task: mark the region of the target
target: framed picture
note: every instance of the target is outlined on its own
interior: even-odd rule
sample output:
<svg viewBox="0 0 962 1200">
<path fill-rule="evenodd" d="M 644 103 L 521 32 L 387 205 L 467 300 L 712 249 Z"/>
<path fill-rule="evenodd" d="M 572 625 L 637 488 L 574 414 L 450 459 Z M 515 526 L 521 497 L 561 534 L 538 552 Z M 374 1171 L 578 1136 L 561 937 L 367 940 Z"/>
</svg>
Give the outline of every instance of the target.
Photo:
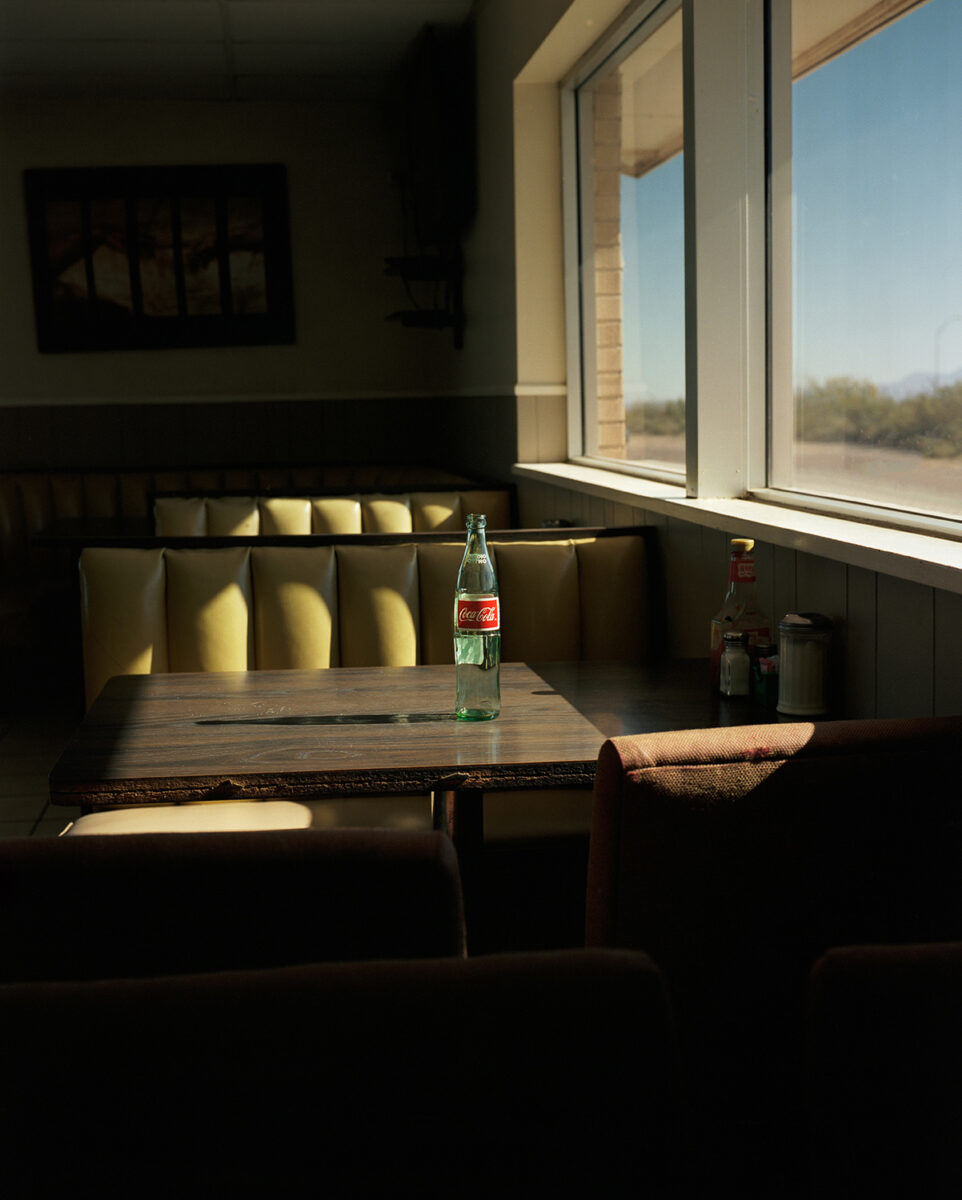
<svg viewBox="0 0 962 1200">
<path fill-rule="evenodd" d="M 24 174 L 38 342 L 41 353 L 100 350 L 292 343 L 295 339 L 286 172 L 282 164 L 28 170 Z"/>
</svg>

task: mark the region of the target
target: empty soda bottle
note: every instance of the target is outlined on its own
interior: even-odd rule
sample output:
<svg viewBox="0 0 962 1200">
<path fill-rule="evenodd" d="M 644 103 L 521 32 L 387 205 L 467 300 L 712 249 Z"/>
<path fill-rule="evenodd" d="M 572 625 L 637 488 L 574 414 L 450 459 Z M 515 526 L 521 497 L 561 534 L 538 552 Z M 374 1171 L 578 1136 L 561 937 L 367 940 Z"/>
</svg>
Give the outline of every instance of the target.
<svg viewBox="0 0 962 1200">
<path fill-rule="evenodd" d="M 500 615 L 497 579 L 487 551 L 485 535 L 486 517 L 481 514 L 469 514 L 466 519 L 467 536 L 464 554 L 457 577 L 454 607 L 454 650 L 456 669 L 456 717 L 465 720 L 484 720 L 496 718 L 500 712 Z"/>
</svg>

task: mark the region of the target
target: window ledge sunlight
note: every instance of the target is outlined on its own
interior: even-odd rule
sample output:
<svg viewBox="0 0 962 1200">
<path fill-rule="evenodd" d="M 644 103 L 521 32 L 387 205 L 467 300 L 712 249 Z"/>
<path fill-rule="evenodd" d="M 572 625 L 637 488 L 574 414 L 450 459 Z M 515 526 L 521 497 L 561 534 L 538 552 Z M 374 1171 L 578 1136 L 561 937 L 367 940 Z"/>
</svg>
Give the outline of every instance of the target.
<svg viewBox="0 0 962 1200">
<path fill-rule="evenodd" d="M 902 529 L 848 517 L 790 507 L 767 498 L 711 499 L 686 497 L 684 488 L 572 462 L 514 464 L 514 474 L 519 478 L 547 484 L 644 509 L 652 513 L 737 535 L 751 536 L 760 541 L 952 592 L 962 595 L 962 541 L 917 530 Z M 951 523 L 932 521 L 933 529 Z"/>
</svg>

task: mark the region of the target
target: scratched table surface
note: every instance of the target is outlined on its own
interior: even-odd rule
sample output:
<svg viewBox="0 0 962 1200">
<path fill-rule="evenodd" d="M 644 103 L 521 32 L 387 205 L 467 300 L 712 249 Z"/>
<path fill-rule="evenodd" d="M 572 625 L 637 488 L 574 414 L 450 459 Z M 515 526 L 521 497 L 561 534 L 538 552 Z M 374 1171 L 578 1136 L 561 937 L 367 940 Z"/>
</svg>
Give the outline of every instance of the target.
<svg viewBox="0 0 962 1200">
<path fill-rule="evenodd" d="M 467 722 L 454 719 L 454 666 L 339 668 L 321 671 L 207 672 L 120 676 L 110 679 L 50 773 L 51 801 L 93 810 L 132 804 L 171 803 L 209 799 L 325 796 L 422 792 L 461 789 L 492 790 L 591 786 L 598 752 L 606 736 L 772 719 L 772 715 L 710 696 L 703 663 L 675 663 L 656 668 L 621 663 L 504 664 L 501 669 L 502 713 L 495 721 Z"/>
</svg>

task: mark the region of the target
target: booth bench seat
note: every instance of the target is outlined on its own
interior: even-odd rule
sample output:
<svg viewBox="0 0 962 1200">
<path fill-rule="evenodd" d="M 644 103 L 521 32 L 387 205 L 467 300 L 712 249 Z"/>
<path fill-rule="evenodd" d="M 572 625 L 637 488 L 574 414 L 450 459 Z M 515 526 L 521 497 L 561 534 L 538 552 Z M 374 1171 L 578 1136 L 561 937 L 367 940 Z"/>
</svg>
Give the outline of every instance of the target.
<svg viewBox="0 0 962 1200">
<path fill-rule="evenodd" d="M 452 602 L 464 543 L 430 534 L 369 542 L 320 539 L 309 545 L 243 545 L 210 547 L 86 548 L 80 558 L 84 675 L 88 707 L 111 675 L 163 672 L 418 665 L 452 662 Z M 635 528 L 505 532 L 488 540 L 498 576 L 503 609 L 502 658 L 523 661 L 646 659 L 651 576 L 647 544 L 651 529 Z"/>
<path fill-rule="evenodd" d="M 138 470 L 23 470 L 0 473 L 0 666 L 8 656 L 45 654 L 51 630 L 69 624 L 66 605 L 75 613 L 76 552 L 72 546 L 36 544 L 36 536 L 58 522 L 148 522 L 156 494 L 174 492 L 198 494 L 218 489 L 261 495 L 291 494 L 308 489 L 312 494 L 354 491 L 359 493 L 443 487 L 451 491 L 473 484 L 465 477 L 419 465 L 330 465 L 162 468 Z M 58 644 L 53 658 L 65 652 Z M 29 674 L 29 662 L 22 668 Z"/>
</svg>

